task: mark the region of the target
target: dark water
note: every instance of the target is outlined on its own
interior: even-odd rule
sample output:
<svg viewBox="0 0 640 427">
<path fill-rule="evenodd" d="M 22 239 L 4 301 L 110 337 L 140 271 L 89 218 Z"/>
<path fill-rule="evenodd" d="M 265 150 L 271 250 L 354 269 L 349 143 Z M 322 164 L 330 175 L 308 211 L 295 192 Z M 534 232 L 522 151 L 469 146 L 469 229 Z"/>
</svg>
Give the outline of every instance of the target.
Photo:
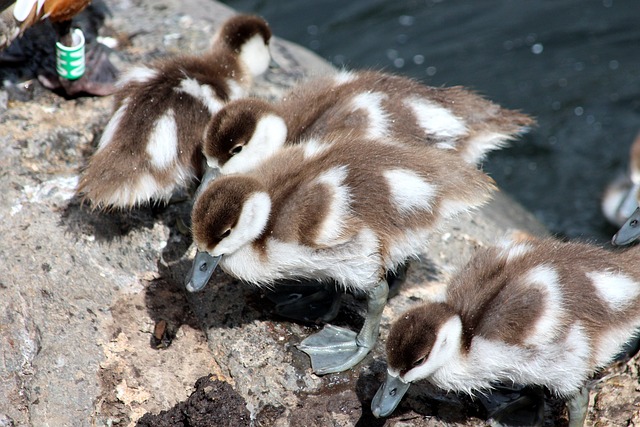
<svg viewBox="0 0 640 427">
<path fill-rule="evenodd" d="M 521 110 L 536 117 L 539 125 L 520 141 L 488 157 L 484 167 L 504 190 L 530 210 L 556 234 L 608 242 L 615 229 L 607 224 L 600 211 L 600 198 L 607 183 L 627 168 L 629 146 L 640 126 L 640 3 L 636 0 L 561 0 L 557 1 L 497 0 L 462 1 L 414 0 L 292 0 L 288 1 L 228 0 L 227 4 L 240 11 L 260 14 L 269 21 L 275 34 L 309 48 L 338 66 L 381 69 L 415 77 L 430 85 L 464 85 L 507 107 Z"/>
</svg>

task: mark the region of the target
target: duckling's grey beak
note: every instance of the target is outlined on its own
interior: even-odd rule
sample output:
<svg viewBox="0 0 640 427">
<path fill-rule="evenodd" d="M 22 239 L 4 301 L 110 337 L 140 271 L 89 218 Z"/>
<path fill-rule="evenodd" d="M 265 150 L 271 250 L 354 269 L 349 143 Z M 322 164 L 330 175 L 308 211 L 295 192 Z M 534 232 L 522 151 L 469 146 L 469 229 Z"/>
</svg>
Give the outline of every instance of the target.
<svg viewBox="0 0 640 427">
<path fill-rule="evenodd" d="M 612 244 L 617 246 L 621 246 L 626 245 L 632 242 L 640 237 L 640 207 L 638 207 L 622 226 L 617 233 L 613 236 L 612 240 Z"/>
<path fill-rule="evenodd" d="M 215 180 L 217 177 L 221 175 L 220 170 L 216 168 L 207 167 L 205 173 L 202 178 L 198 187 L 194 195 L 194 200 L 196 200 L 200 195 L 208 186 L 211 182 Z"/>
<path fill-rule="evenodd" d="M 391 414 L 398 405 L 411 384 L 401 380 L 399 376 L 393 376 L 387 374 L 386 382 L 380 387 L 373 399 L 371 405 L 372 412 L 375 417 L 385 417 Z"/>
<path fill-rule="evenodd" d="M 622 215 L 626 216 L 633 212 L 638 206 L 638 194 L 640 191 L 640 183 L 634 183 L 625 196 L 619 206 L 617 211 Z"/>
<path fill-rule="evenodd" d="M 223 255 L 215 256 L 217 257 L 212 256 L 206 252 L 198 251 L 195 257 L 190 271 L 187 278 L 186 289 L 190 292 L 194 292 L 202 290 L 206 285 Z"/>
</svg>

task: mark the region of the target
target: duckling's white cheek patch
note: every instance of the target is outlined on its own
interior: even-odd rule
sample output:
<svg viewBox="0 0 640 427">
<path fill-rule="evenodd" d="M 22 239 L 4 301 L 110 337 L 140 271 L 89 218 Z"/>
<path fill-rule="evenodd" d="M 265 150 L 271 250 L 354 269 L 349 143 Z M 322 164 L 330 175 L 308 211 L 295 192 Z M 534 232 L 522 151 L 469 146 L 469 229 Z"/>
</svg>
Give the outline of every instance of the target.
<svg viewBox="0 0 640 427">
<path fill-rule="evenodd" d="M 138 66 L 132 68 L 128 71 L 124 73 L 117 83 L 117 87 L 123 87 L 128 84 L 133 82 L 140 83 L 144 83 L 150 81 L 158 76 L 158 72 L 157 70 L 142 66 Z"/>
<path fill-rule="evenodd" d="M 267 115 L 258 121 L 252 137 L 245 145 L 241 152 L 230 158 L 223 166 L 222 172 L 226 174 L 235 173 L 243 173 L 252 170 L 273 154 L 285 144 L 287 132 L 286 125 L 281 117 L 274 115 Z"/>
<path fill-rule="evenodd" d="M 234 253 L 238 249 L 256 239 L 260 236 L 267 224 L 271 208 L 271 201 L 267 193 L 262 192 L 258 192 L 251 195 L 244 203 L 238 219 L 229 236 L 220 241 L 211 253 L 214 256 Z"/>
<path fill-rule="evenodd" d="M 462 322 L 458 316 L 453 316 L 445 322 L 439 327 L 435 341 L 432 348 L 430 349 L 428 358 L 424 363 L 408 371 L 404 376 L 404 380 L 408 382 L 412 382 L 428 377 L 432 375 L 441 368 L 451 363 L 459 357 L 462 328 Z"/>
<path fill-rule="evenodd" d="M 548 265 L 540 265 L 529 270 L 524 277 L 524 281 L 532 287 L 541 290 L 544 294 L 542 313 L 534 325 L 533 332 L 526 340 L 526 344 L 537 345 L 553 341 L 561 324 L 561 319 L 563 315 L 563 301 L 559 278 L 557 271 L 552 267 Z"/>
<path fill-rule="evenodd" d="M 635 300 L 640 292 L 640 285 L 627 276 L 622 274 L 618 274 L 610 272 L 601 271 L 599 272 L 591 272 L 586 274 L 593 284 L 596 289 L 597 295 L 608 304 L 611 309 L 616 311 L 628 308 L 631 304 L 635 304 Z"/>
<path fill-rule="evenodd" d="M 102 150 L 113 141 L 116 132 L 120 126 L 120 124 L 128 106 L 128 103 L 123 103 L 116 111 L 111 118 L 104 130 L 97 148 L 97 152 L 100 152 Z"/>
<path fill-rule="evenodd" d="M 414 112 L 418 124 L 424 129 L 427 134 L 442 138 L 454 138 L 465 134 L 467 130 L 464 122 L 447 109 L 435 103 L 420 99 L 406 100 L 405 103 Z"/>
<path fill-rule="evenodd" d="M 157 169 L 164 169 L 171 165 L 177 157 L 177 127 L 173 110 L 169 109 L 165 114 L 158 119 L 155 125 L 146 148 L 146 152 L 150 156 L 151 162 Z"/>
<path fill-rule="evenodd" d="M 367 136 L 370 138 L 379 138 L 383 137 L 387 134 L 389 122 L 388 114 L 382 106 L 382 101 L 386 98 L 386 94 L 378 92 L 356 94 L 352 101 L 355 110 L 359 110 L 360 109 L 366 111 L 369 119 L 369 122 L 367 128 Z"/>
<path fill-rule="evenodd" d="M 317 234 L 315 242 L 320 245 L 334 245 L 341 236 L 346 225 L 345 221 L 348 217 L 350 213 L 350 202 L 351 200 L 349 188 L 343 184 L 347 176 L 348 170 L 346 166 L 341 166 L 329 170 L 322 174 L 317 180 L 318 183 L 325 185 L 329 188 L 332 194 L 331 200 L 328 203 L 329 209 Z"/>
<path fill-rule="evenodd" d="M 398 211 L 403 214 L 407 214 L 421 210 L 431 211 L 436 193 L 436 187 L 432 184 L 428 183 L 414 172 L 406 169 L 385 170 L 383 174 L 386 179 L 393 201 Z"/>
<path fill-rule="evenodd" d="M 268 45 L 266 45 L 263 38 L 260 34 L 256 34 L 242 46 L 240 56 L 240 60 L 248 67 L 249 71 L 253 76 L 257 76 L 263 73 L 267 68 L 270 62 L 271 58 Z"/>
<path fill-rule="evenodd" d="M 211 114 L 215 114 L 222 108 L 223 104 L 219 98 L 214 93 L 212 89 L 209 85 L 201 84 L 195 79 L 191 78 L 186 78 L 181 81 L 179 86 L 175 88 L 176 91 L 185 93 L 195 98 L 204 104 Z"/>
</svg>

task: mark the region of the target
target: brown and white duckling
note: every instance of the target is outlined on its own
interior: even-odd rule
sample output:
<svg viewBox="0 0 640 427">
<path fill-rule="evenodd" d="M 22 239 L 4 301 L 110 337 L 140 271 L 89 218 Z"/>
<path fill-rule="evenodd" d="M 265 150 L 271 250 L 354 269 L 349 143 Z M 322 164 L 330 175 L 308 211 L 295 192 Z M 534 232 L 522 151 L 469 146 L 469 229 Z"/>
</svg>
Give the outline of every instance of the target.
<svg viewBox="0 0 640 427">
<path fill-rule="evenodd" d="M 188 184 L 203 173 L 204 161 L 201 152 L 201 143 L 204 130 L 211 116 L 230 100 L 245 96 L 255 76 L 259 75 L 267 69 L 271 59 L 269 49 L 271 33 L 268 25 L 261 17 L 240 15 L 227 20 L 214 37 L 210 50 L 202 55 L 183 55 L 164 59 L 147 66 L 135 67 L 121 78 L 116 96 L 114 113 L 106 127 L 97 148 L 80 180 L 78 191 L 96 207 L 130 207 L 154 200 L 168 200 L 175 190 Z"/>
<path fill-rule="evenodd" d="M 409 78 L 373 71 L 342 71 L 332 75 L 317 77 L 296 86 L 278 102 L 272 103 L 263 100 L 248 98 L 230 102 L 211 119 L 205 134 L 203 150 L 209 166 L 220 170 L 222 174 L 246 172 L 254 168 L 286 144 L 295 144 L 307 140 L 322 141 L 324 135 L 334 132 L 345 133 L 357 138 L 397 137 L 410 144 L 429 145 L 451 150 L 468 162 L 478 164 L 487 152 L 503 145 L 534 122 L 524 114 L 502 108 L 461 87 L 439 88 L 425 86 Z M 330 321 L 337 313 L 341 295 L 331 283 L 325 283 L 319 291 L 313 291 L 307 284 L 305 293 L 298 288 L 292 290 L 281 286 L 267 295 L 277 302 L 276 312 L 286 317 L 307 321 Z M 299 298 L 295 303 L 291 297 Z"/>
<path fill-rule="evenodd" d="M 305 339 L 299 347 L 311 356 L 314 371 L 321 374 L 346 370 L 361 361 L 373 346 L 377 338 L 380 319 L 388 294 L 385 272 L 396 268 L 408 258 L 419 254 L 428 237 L 441 220 L 486 203 L 495 187 L 491 178 L 448 151 L 383 138 L 371 140 L 338 133 L 326 136 L 324 141 L 313 140 L 283 147 L 266 162 L 246 174 L 229 174 L 210 182 L 197 199 L 192 212 L 192 233 L 198 251 L 186 285 L 188 290 L 197 291 L 205 286 L 218 263 L 229 274 L 250 283 L 277 286 L 276 279 L 333 280 L 346 289 L 362 291 L 366 294 L 368 307 L 364 325 L 359 333 L 329 325 L 317 334 Z"/>
<path fill-rule="evenodd" d="M 607 188 L 602 200 L 602 211 L 609 222 L 621 228 L 613 237 L 611 242 L 615 245 L 625 245 L 630 243 L 640 237 L 640 210 L 638 207 L 640 203 L 640 133 L 639 133 L 630 148 L 629 163 L 629 171 L 628 175 L 620 177 L 611 183 Z"/>
<path fill-rule="evenodd" d="M 569 399 L 570 426 L 581 426 L 586 416 L 589 395 L 584 383 L 595 370 L 608 364 L 640 328 L 640 267 L 637 262 L 640 248 L 621 252 L 610 252 L 591 245 L 579 243 L 565 243 L 549 238 L 507 244 L 501 247 L 482 249 L 450 282 L 444 300 L 426 303 L 408 311 L 393 323 L 386 344 L 388 364 L 387 380 L 374 397 L 371 407 L 375 416 L 387 416 L 393 411 L 412 382 L 424 379 L 445 390 L 468 393 L 490 389 L 497 382 L 546 387 L 554 393 Z"/>
<path fill-rule="evenodd" d="M 254 167 L 285 144 L 294 144 L 306 139 L 334 132 L 347 132 L 355 137 L 399 137 L 406 140 L 453 150 L 466 161 L 473 164 L 479 163 L 489 151 L 502 147 L 534 122 L 531 118 L 521 113 L 505 109 L 461 87 L 439 88 L 425 86 L 409 78 L 373 71 L 342 71 L 332 76 L 317 77 L 295 87 L 276 104 L 256 99 L 243 99 L 229 103 L 213 117 L 206 131 L 203 149 L 210 167 L 219 167 L 222 173 L 244 172 Z"/>
</svg>

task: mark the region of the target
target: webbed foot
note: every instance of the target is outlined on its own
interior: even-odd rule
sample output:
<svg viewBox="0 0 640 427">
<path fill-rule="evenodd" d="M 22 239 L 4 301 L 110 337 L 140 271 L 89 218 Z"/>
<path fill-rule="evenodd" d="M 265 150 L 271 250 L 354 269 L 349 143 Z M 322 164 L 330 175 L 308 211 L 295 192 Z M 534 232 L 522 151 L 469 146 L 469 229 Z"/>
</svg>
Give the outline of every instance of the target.
<svg viewBox="0 0 640 427">
<path fill-rule="evenodd" d="M 389 290 L 387 282 L 383 279 L 367 290 L 367 313 L 364 324 L 358 334 L 350 330 L 330 325 L 326 325 L 321 331 L 303 340 L 298 348 L 310 355 L 313 371 L 319 375 L 344 371 L 351 368 L 364 359 L 373 347 L 377 339 L 382 312 L 386 302 Z"/>
<path fill-rule="evenodd" d="M 359 346 L 357 342 L 357 334 L 353 331 L 343 328 L 330 325 L 326 325 L 321 331 L 308 337 L 302 341 L 298 348 L 306 353 L 310 356 L 312 369 L 315 373 L 320 375 L 344 371 L 354 366 L 362 360 L 369 352 L 370 348 Z"/>
</svg>

